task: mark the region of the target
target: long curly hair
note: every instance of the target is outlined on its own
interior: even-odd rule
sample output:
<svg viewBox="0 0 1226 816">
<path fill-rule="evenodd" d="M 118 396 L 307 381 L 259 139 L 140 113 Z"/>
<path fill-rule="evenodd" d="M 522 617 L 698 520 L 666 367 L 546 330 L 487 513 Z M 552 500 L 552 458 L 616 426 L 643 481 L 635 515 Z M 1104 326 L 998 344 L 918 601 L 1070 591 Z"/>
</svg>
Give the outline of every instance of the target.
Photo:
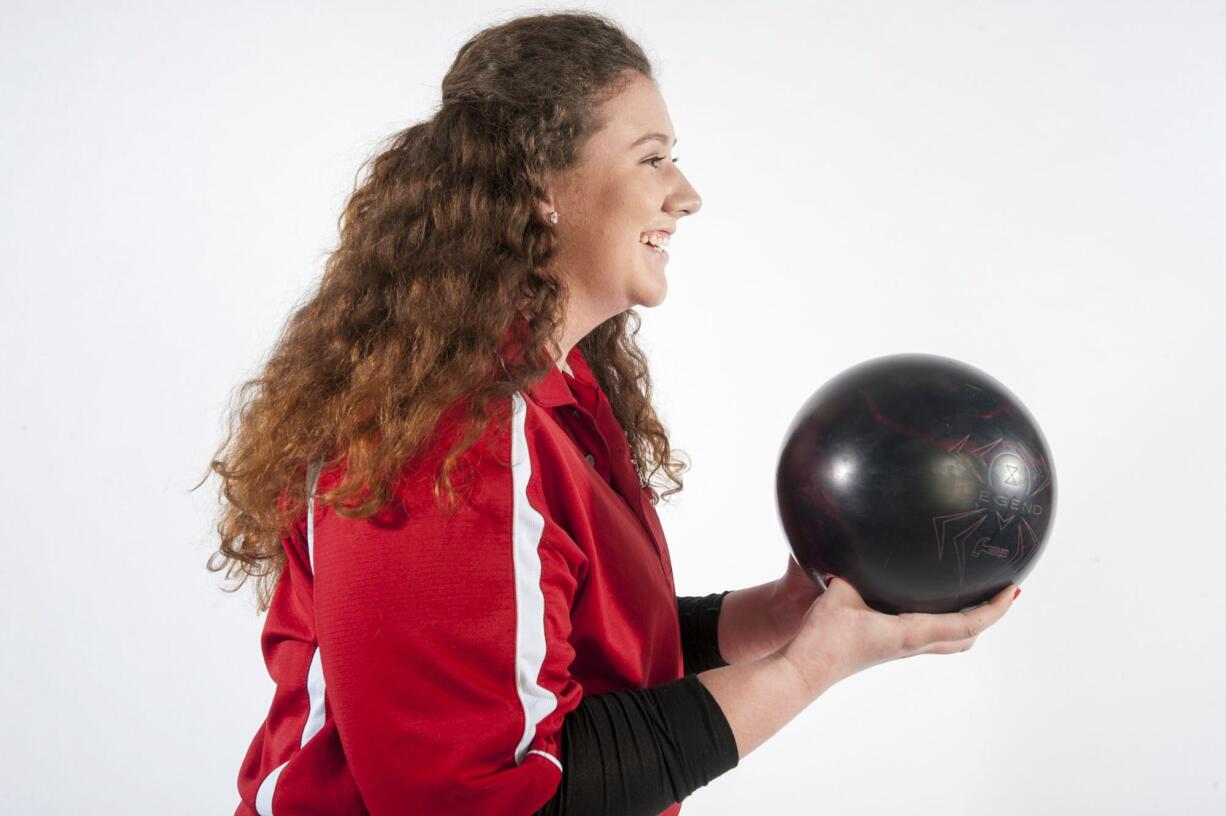
<svg viewBox="0 0 1226 816">
<path fill-rule="evenodd" d="M 365 162 L 338 223 L 340 239 L 312 296 L 291 314 L 259 375 L 243 383 L 231 399 L 228 433 L 205 472 L 221 476 L 220 546 L 208 559 L 208 569 L 238 580 L 231 592 L 255 577 L 260 612 L 267 609 L 287 557 L 282 542 L 306 507 L 305 474 L 310 460 L 343 465 L 343 479 L 315 498 L 347 518 L 365 519 L 385 508 L 405 467 L 430 448 L 441 420 L 461 406 L 459 432 L 438 458 L 433 490 L 440 509 L 455 511 L 455 466 L 491 423 L 509 415 L 509 396 L 538 382 L 555 364 L 568 295 L 564 278 L 548 268 L 556 238 L 535 207 L 547 195 L 546 174 L 572 168 L 586 139 L 604 126 L 599 107 L 638 75 L 655 80 L 646 54 L 616 23 L 596 13 L 558 13 L 520 17 L 482 30 L 460 48 L 442 83 L 442 99 L 433 117 L 394 134 L 378 153 Z M 640 316 L 628 309 L 594 328 L 578 344 L 626 434 L 632 457 L 653 504 L 681 490 L 685 462 L 675 457 L 666 430 L 653 408 L 648 364 L 637 342 Z M 507 360 L 500 352 L 508 336 L 522 337 L 522 354 Z M 661 493 L 653 478 L 662 468 L 672 487 Z"/>
</svg>

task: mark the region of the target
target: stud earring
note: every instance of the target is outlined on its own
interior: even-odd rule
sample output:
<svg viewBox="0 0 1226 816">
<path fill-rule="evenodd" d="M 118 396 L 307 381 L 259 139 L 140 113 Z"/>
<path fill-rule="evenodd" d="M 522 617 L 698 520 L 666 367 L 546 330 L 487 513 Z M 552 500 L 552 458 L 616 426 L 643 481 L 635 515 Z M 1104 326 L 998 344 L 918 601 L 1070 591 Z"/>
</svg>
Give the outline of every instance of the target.
<svg viewBox="0 0 1226 816">
<path fill-rule="evenodd" d="M 549 216 L 551 224 L 556 224 L 558 220 L 558 215 L 557 211 L 552 211 Z"/>
</svg>

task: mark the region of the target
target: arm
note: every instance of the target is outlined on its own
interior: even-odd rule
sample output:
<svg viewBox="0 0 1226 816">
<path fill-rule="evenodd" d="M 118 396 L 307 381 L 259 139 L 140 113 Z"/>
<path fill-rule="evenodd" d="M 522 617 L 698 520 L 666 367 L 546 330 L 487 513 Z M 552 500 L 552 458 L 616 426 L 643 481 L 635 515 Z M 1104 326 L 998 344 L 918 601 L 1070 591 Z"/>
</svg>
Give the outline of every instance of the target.
<svg viewBox="0 0 1226 816">
<path fill-rule="evenodd" d="M 830 578 L 828 587 L 806 611 L 795 637 L 777 651 L 762 658 L 701 673 L 697 676 L 718 702 L 734 733 L 740 757 L 746 756 L 835 683 L 869 667 L 892 660 L 923 654 L 952 654 L 970 649 L 978 635 L 1006 612 L 1016 595 L 1015 586 L 1009 583 L 992 600 L 961 612 L 937 614 L 919 613 L 884 614 L 869 607 L 851 584 L 839 578 Z"/>
<path fill-rule="evenodd" d="M 727 721 L 713 697 L 693 675 L 654 687 L 585 696 L 577 709 L 566 716 L 561 743 L 563 774 L 556 793 L 535 816 L 639 816 L 653 816 L 738 764 L 737 744 Z"/>
<path fill-rule="evenodd" d="M 730 591 L 702 596 L 680 596 L 676 599 L 685 676 L 728 665 L 723 658 L 719 645 L 718 630 L 723 602 Z"/>
<path fill-rule="evenodd" d="M 786 650 L 800 630 L 815 601 L 823 593 L 790 555 L 787 568 L 781 579 L 730 593 L 725 599 L 719 625 L 720 648 L 731 665 L 702 672 L 697 676 L 718 703 L 734 733 L 740 758 L 746 756 L 778 731 L 839 680 L 839 675 L 818 665 L 802 671 L 786 655 Z"/>
<path fill-rule="evenodd" d="M 427 813 L 528 814 L 552 797 L 561 777 L 559 740 L 563 718 L 578 705 L 583 690 L 571 676 L 570 611 L 583 558 L 576 545 L 522 498 L 522 486 L 509 468 L 486 457 L 477 466 L 470 494 L 460 496 L 457 512 L 448 516 L 434 504 L 431 467 L 423 467 L 395 492 L 392 507 L 367 520 L 347 519 L 328 507 L 316 521 L 314 600 L 316 625 L 327 698 L 354 780 L 371 815 L 403 813 L 405 807 Z"/>
<path fill-rule="evenodd" d="M 787 571 L 780 579 L 747 588 L 704 596 L 680 596 L 677 601 L 686 675 L 728 665 L 754 661 L 776 651 L 794 637 L 806 612 L 821 592 L 790 556 Z"/>
<path fill-rule="evenodd" d="M 645 689 L 585 696 L 577 709 L 565 718 L 561 747 L 564 772 L 557 792 L 536 816 L 656 814 L 740 763 L 739 759 L 757 747 L 819 696 L 825 685 L 805 677 L 779 653 L 729 666 L 714 649 L 721 603 L 733 593 L 678 598 L 687 675 L 681 680 Z"/>
<path fill-rule="evenodd" d="M 794 561 L 789 557 L 789 571 L 783 578 L 731 592 L 724 599 L 718 627 L 719 650 L 726 662 L 732 664 L 755 661 L 779 649 L 794 637 L 807 610 L 820 593 L 820 589 L 801 572 L 798 566 L 793 570 Z"/>
<path fill-rule="evenodd" d="M 707 689 L 720 707 L 734 735 L 739 758 L 743 758 L 776 733 L 822 694 L 833 682 L 804 676 L 780 651 L 761 658 L 700 673 L 696 677 Z"/>
<path fill-rule="evenodd" d="M 821 591 L 790 556 L 783 578 L 721 595 L 722 608 L 718 615 L 718 649 L 726 663 L 713 665 L 698 674 L 697 678 L 708 690 L 719 706 L 735 736 L 739 757 L 744 757 L 783 727 L 835 682 L 835 678 L 802 674 L 780 651 L 798 632 L 806 614 Z"/>
</svg>

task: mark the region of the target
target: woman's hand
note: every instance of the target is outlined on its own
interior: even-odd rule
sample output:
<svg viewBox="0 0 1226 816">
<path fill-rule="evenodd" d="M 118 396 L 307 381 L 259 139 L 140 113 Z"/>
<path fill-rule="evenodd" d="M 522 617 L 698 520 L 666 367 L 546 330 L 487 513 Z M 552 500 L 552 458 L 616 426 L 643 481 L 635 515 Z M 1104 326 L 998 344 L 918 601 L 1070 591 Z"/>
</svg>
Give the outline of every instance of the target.
<svg viewBox="0 0 1226 816">
<path fill-rule="evenodd" d="M 794 638 L 779 653 L 794 666 L 812 689 L 822 689 L 876 664 L 921 654 L 946 654 L 968 650 L 982 632 L 1002 617 L 1013 603 L 1016 586 L 1010 584 L 989 601 L 969 610 L 938 614 L 920 613 L 884 614 L 869 607 L 855 588 L 845 580 L 832 576 L 825 591 L 809 607 Z"/>
<path fill-rule="evenodd" d="M 777 593 L 784 602 L 793 604 L 803 601 L 805 612 L 823 591 L 805 571 L 793 557 L 789 554 L 787 567 L 783 576 L 777 580 Z"/>
<path fill-rule="evenodd" d="M 729 593 L 723 600 L 719 622 L 719 648 L 724 659 L 731 664 L 753 661 L 775 652 L 794 638 L 807 611 L 822 590 L 804 572 L 789 554 L 787 571 L 782 577 L 773 581 Z"/>
</svg>

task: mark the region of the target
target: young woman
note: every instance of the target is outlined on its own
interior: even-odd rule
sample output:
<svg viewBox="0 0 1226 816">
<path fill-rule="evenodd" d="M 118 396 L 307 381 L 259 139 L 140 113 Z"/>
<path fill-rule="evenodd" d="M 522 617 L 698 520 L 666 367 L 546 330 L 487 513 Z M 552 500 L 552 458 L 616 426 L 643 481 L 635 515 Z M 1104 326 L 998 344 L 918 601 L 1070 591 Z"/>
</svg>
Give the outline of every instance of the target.
<svg viewBox="0 0 1226 816">
<path fill-rule="evenodd" d="M 261 608 L 269 611 L 261 644 L 277 692 L 239 770 L 240 814 L 676 814 L 684 797 L 735 765 L 837 681 L 874 664 L 908 655 L 964 651 L 1012 603 L 1012 588 L 975 610 L 947 615 L 883 615 L 868 608 L 850 585 L 838 579 L 817 587 L 792 560 L 777 582 L 700 598 L 676 598 L 667 546 L 654 505 L 682 487 L 667 433 L 652 408 L 649 369 L 635 341 L 638 306 L 656 306 L 666 294 L 667 239 L 702 202 L 671 156 L 674 130 L 643 50 L 603 16 L 565 13 L 519 18 L 481 32 L 462 47 L 444 80 L 436 116 L 397 134 L 353 194 L 318 291 L 293 315 L 260 377 L 245 384 L 240 418 L 211 466 L 225 482 L 220 549 L 208 566 L 257 583 Z M 674 487 L 661 495 L 651 477 L 662 470 Z"/>
</svg>

